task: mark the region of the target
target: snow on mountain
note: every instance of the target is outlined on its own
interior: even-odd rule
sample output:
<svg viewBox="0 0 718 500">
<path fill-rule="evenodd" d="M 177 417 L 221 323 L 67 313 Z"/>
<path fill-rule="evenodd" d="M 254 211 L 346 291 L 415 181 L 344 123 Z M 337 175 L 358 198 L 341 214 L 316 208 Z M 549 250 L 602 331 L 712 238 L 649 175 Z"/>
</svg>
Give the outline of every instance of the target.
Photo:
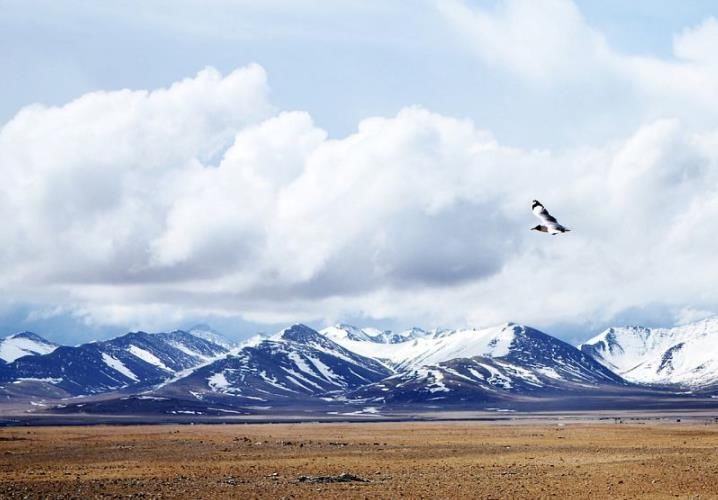
<svg viewBox="0 0 718 500">
<path fill-rule="evenodd" d="M 9 363 L 23 356 L 47 354 L 54 350 L 59 346 L 31 332 L 22 332 L 0 339 L 0 359 Z"/>
<path fill-rule="evenodd" d="M 373 329 L 360 329 L 351 325 L 339 324 L 333 327 L 330 327 L 320 331 L 323 335 L 340 344 L 342 341 L 363 342 L 377 342 L 376 338 L 381 335 L 381 331 Z"/>
<path fill-rule="evenodd" d="M 361 330 L 345 325 L 339 325 L 323 329 L 321 333 L 349 350 L 365 356 L 388 361 L 396 369 L 401 371 L 462 356 L 489 355 L 493 352 L 500 354 L 505 347 L 506 341 L 510 341 L 511 333 L 506 331 L 505 339 L 500 340 L 502 327 L 479 330 L 449 330 L 428 332 L 417 328 L 395 334 L 387 332 L 372 336 Z M 365 333 L 365 339 L 355 333 L 356 330 Z"/>
<path fill-rule="evenodd" d="M 494 354 L 490 356 L 526 369 L 533 370 L 548 377 L 572 383 L 595 385 L 625 385 L 625 380 L 573 346 L 561 340 L 535 329 L 521 325 L 509 324 L 514 334 L 514 338 L 508 346 L 508 351 L 503 354 Z"/>
<path fill-rule="evenodd" d="M 110 340 L 79 345 L 58 347 L 48 354 L 22 357 L 0 367 L 0 383 L 21 384 L 28 380 L 45 382 L 74 395 L 98 393 L 135 386 L 141 387 L 160 383 L 182 371 L 212 360 L 226 353 L 226 348 L 183 331 L 152 334 L 142 332 L 133 332 Z"/>
<path fill-rule="evenodd" d="M 459 358 L 398 373 L 374 384 L 362 387 L 347 396 L 353 400 L 360 399 L 367 403 L 378 404 L 452 402 L 467 402 L 476 403 L 500 400 L 514 393 L 528 394 L 556 386 L 556 381 L 546 375 L 488 357 L 477 356 L 472 358 Z"/>
<path fill-rule="evenodd" d="M 437 333 L 437 331 L 429 332 L 416 327 L 404 331 L 394 332 L 388 330 L 384 331 L 373 328 L 359 328 L 345 324 L 338 324 L 334 326 L 321 330 L 322 334 L 338 343 L 347 342 L 368 342 L 380 344 L 396 344 L 428 336 Z"/>
<path fill-rule="evenodd" d="M 537 368 L 559 366 L 563 371 L 582 374 L 593 369 L 597 375 L 586 380 L 598 379 L 613 383 L 620 379 L 569 344 L 531 328 L 509 323 L 501 326 L 481 329 L 439 330 L 404 336 L 404 342 L 383 343 L 373 340 L 355 340 L 355 336 L 343 335 L 341 331 L 346 331 L 346 327 L 338 326 L 322 330 L 323 334 L 350 350 L 365 356 L 385 360 L 398 371 L 402 372 L 459 358 L 470 358 L 476 356 L 483 356 L 495 358 L 506 358 L 518 365 L 526 365 Z"/>
<path fill-rule="evenodd" d="M 411 329 L 398 332 L 385 331 L 375 334 L 373 338 L 377 342 L 389 344 L 403 343 L 412 340 L 423 338 L 429 335 L 438 333 L 437 331 L 429 332 L 416 327 L 411 328 Z"/>
<path fill-rule="evenodd" d="M 350 395 L 351 398 L 363 398 L 375 403 L 420 402 L 442 401 L 447 402 L 478 402 L 504 398 L 516 394 L 532 394 L 561 391 L 591 391 L 607 386 L 619 386 L 625 384 L 621 378 L 571 345 L 529 327 L 509 324 L 500 327 L 481 330 L 462 330 L 443 333 L 434 339 L 434 346 L 428 347 L 417 340 L 407 342 L 409 346 L 422 344 L 423 353 L 419 355 L 411 352 L 407 362 L 395 357 L 396 366 L 403 367 L 399 373 L 377 383 L 361 388 Z M 437 359 L 429 363 L 419 364 L 419 360 Z"/>
<path fill-rule="evenodd" d="M 230 350 L 236 347 L 236 343 L 231 341 L 215 330 L 208 325 L 204 324 L 198 324 L 189 329 L 188 333 L 199 338 L 203 339 Z"/>
<path fill-rule="evenodd" d="M 155 395 L 180 397 L 191 395 L 198 398 L 231 398 L 238 402 L 252 402 L 302 398 L 339 391 L 351 390 L 377 381 L 391 374 L 390 370 L 375 360 L 364 357 L 348 350 L 310 328 L 303 325 L 294 325 L 269 338 L 244 347 L 222 358 L 195 370 L 186 376 L 163 386 Z"/>
<path fill-rule="evenodd" d="M 648 328 L 637 326 L 610 328 L 579 346 L 582 351 L 631 382 L 646 384 L 680 385 L 694 388 L 718 384 L 718 316 L 686 325 L 673 328 Z"/>
</svg>

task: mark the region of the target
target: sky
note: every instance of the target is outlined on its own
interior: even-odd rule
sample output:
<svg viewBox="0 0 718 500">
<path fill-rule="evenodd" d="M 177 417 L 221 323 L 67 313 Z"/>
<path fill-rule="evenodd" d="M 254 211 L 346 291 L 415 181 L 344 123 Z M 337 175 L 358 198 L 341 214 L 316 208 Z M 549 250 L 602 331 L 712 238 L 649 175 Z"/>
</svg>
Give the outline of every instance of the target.
<svg viewBox="0 0 718 500">
<path fill-rule="evenodd" d="M 465 0 L 340 0 L 59 2 L 0 0 L 0 221 L 0 335 L 28 329 L 60 342 L 77 343 L 134 330 L 159 331 L 206 323 L 236 339 L 301 321 L 316 327 L 338 322 L 392 329 L 482 327 L 510 321 L 531 325 L 576 343 L 613 324 L 677 325 L 718 312 L 714 236 L 718 214 L 718 8 L 711 1 Z M 528 231 L 537 222 L 530 211 L 531 200 L 539 199 L 573 232 L 555 237 Z"/>
</svg>

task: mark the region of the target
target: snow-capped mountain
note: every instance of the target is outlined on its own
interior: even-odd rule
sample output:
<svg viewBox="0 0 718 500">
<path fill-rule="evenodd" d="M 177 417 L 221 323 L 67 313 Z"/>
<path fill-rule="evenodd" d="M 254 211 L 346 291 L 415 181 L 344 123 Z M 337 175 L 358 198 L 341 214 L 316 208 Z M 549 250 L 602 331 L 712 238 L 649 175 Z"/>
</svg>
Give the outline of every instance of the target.
<svg viewBox="0 0 718 500">
<path fill-rule="evenodd" d="M 646 384 L 678 385 L 694 388 L 718 384 L 718 316 L 686 325 L 672 328 L 648 328 L 637 326 L 610 328 L 579 346 L 582 351 L 631 382 Z"/>
<path fill-rule="evenodd" d="M 183 331 L 152 334 L 142 332 L 133 332 L 110 340 L 79 345 L 58 347 L 48 354 L 22 357 L 0 367 L 0 383 L 25 384 L 48 384 L 74 395 L 98 393 L 135 386 L 139 387 L 160 383 L 181 371 L 207 362 L 227 352 L 226 348 Z"/>
<path fill-rule="evenodd" d="M 302 411 L 349 415 L 342 407 L 429 408 L 536 408 L 536 404 L 563 409 L 564 402 L 572 408 L 632 407 L 637 400 L 662 405 L 682 396 L 664 385 L 679 380 L 685 385 L 702 387 L 689 396 L 704 399 L 694 404 L 712 404 L 712 387 L 718 387 L 715 346 L 718 318 L 674 329 L 623 328 L 609 330 L 578 348 L 530 327 L 510 323 L 493 328 L 426 331 L 418 328 L 396 332 L 340 325 L 319 331 L 298 324 L 271 336 L 259 335 L 235 346 L 207 327 L 155 334 L 134 332 L 107 341 L 55 348 L 49 353 L 22 356 L 0 365 L 0 401 L 41 400 L 43 404 L 76 395 L 95 395 L 77 402 L 61 402 L 66 412 L 138 412 L 148 414 L 204 411 L 236 414 L 249 412 Z M 617 373 L 625 373 L 627 379 L 660 385 L 644 388 L 628 382 Z"/>
<path fill-rule="evenodd" d="M 351 325 L 343 324 L 339 324 L 320 331 L 326 337 L 340 344 L 345 341 L 358 342 L 376 342 L 383 343 L 378 338 L 382 333 L 382 331 L 375 329 L 361 329 Z"/>
<path fill-rule="evenodd" d="M 194 326 L 188 330 L 188 333 L 217 345 L 221 346 L 229 350 L 236 348 L 238 344 L 228 339 L 208 325 L 204 324 L 200 324 Z"/>
<path fill-rule="evenodd" d="M 373 337 L 363 341 L 343 324 L 322 330 L 324 335 L 350 350 L 368 357 L 385 360 L 399 372 L 414 370 L 426 365 L 432 365 L 458 358 L 470 358 L 476 356 L 499 358 L 518 366 L 533 369 L 554 369 L 563 376 L 569 377 L 580 376 L 590 383 L 603 381 L 609 383 L 620 382 L 620 378 L 571 345 L 529 327 L 509 323 L 501 326 L 482 329 L 438 330 L 403 336 L 406 340 L 402 342 L 386 343 L 376 341 Z"/>
<path fill-rule="evenodd" d="M 336 324 L 338 325 L 321 330 L 322 334 L 338 343 L 349 342 L 369 342 L 377 344 L 396 344 L 420 338 L 437 333 L 437 331 L 429 332 L 416 327 L 404 331 L 394 332 L 387 330 L 382 331 L 374 328 L 358 328 L 354 326 L 345 324 Z"/>
<path fill-rule="evenodd" d="M 20 332 L 0 339 L 0 360 L 8 363 L 12 362 L 21 357 L 31 355 L 40 355 L 50 353 L 59 346 L 31 332 Z"/>
<path fill-rule="evenodd" d="M 365 356 L 386 361 L 398 371 L 402 371 L 459 357 L 468 357 L 476 355 L 489 355 L 504 352 L 506 342 L 511 340 L 511 331 L 506 331 L 505 339 L 501 339 L 502 327 L 479 330 L 442 330 L 426 331 L 416 328 L 394 334 L 390 332 L 380 332 L 375 334 L 346 325 L 339 325 L 321 330 L 322 334 L 350 350 Z"/>
<path fill-rule="evenodd" d="M 395 366 L 401 367 L 399 373 L 370 386 L 363 387 L 350 396 L 367 398 L 374 402 L 482 401 L 502 398 L 514 394 L 533 394 L 550 391 L 593 390 L 604 386 L 623 385 L 622 379 L 571 345 L 529 327 L 508 324 L 501 327 L 482 330 L 462 330 L 426 336 L 410 342 L 405 351 L 389 349 L 394 356 L 399 352 L 410 352 L 410 357 L 404 360 L 394 357 Z M 437 361 L 422 365 L 417 360 L 433 359 Z M 417 356 L 415 350 L 420 345 L 423 353 Z M 433 339 L 433 345 L 426 344 Z"/>
<path fill-rule="evenodd" d="M 191 374 L 167 384 L 154 393 L 161 396 L 192 396 L 198 398 L 215 399 L 232 398 L 238 403 L 303 398 L 339 391 L 351 390 L 380 380 L 391 374 L 390 370 L 378 361 L 361 356 L 346 349 L 312 329 L 303 325 L 294 325 L 269 338 L 244 347 L 222 358 L 195 370 Z"/>
<path fill-rule="evenodd" d="M 445 402 L 449 400 L 453 402 L 465 401 L 474 403 L 500 400 L 511 393 L 531 393 L 554 385 L 555 381 L 551 377 L 487 357 L 476 356 L 472 358 L 459 358 L 398 373 L 374 384 L 362 387 L 348 396 L 354 399 L 361 399 L 373 404 L 418 403 Z"/>
<path fill-rule="evenodd" d="M 240 407 L 276 408 L 287 405 L 320 406 L 345 400 L 350 404 L 397 405 L 412 404 L 424 405 L 445 404 L 470 406 L 531 396 L 557 397 L 566 394 L 598 393 L 607 388 L 626 387 L 623 379 L 571 345 L 531 328 L 507 323 L 500 327 L 477 330 L 459 330 L 427 331 L 416 329 L 398 335 L 341 325 L 317 332 L 303 325 L 295 325 L 267 339 L 261 339 L 167 384 L 152 392 L 153 396 L 178 400 L 183 398 Z"/>
</svg>

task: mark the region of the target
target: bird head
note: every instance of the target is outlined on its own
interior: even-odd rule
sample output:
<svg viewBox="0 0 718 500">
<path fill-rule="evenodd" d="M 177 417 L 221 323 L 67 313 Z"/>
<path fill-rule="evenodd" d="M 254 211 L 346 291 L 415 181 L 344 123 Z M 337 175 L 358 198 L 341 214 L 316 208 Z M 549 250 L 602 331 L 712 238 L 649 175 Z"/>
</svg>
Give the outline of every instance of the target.
<svg viewBox="0 0 718 500">
<path fill-rule="evenodd" d="M 540 225 L 536 225 L 536 226 L 531 228 L 532 231 L 546 232 L 546 228 L 544 226 Z"/>
</svg>

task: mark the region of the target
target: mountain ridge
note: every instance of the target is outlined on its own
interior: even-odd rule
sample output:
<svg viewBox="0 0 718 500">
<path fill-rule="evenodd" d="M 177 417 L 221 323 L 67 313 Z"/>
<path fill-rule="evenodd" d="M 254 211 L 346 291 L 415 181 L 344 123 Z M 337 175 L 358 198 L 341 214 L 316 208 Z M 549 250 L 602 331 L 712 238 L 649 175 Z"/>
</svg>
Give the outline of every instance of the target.
<svg viewBox="0 0 718 500">
<path fill-rule="evenodd" d="M 639 326 L 613 327 L 607 329 L 578 346 L 581 351 L 593 357 L 597 361 L 630 381 L 635 383 L 661 385 L 673 385 L 691 388 L 718 385 L 718 317 L 715 316 L 688 324 L 669 328 L 651 328 Z"/>
<path fill-rule="evenodd" d="M 28 331 L 22 331 L 0 339 L 0 360 L 6 363 L 10 363 L 21 357 L 26 356 L 48 354 L 58 347 L 59 345 L 47 340 L 39 335 Z"/>
<path fill-rule="evenodd" d="M 150 385 L 161 381 L 175 373 L 227 352 L 225 348 L 178 329 L 174 332 L 150 334 L 142 331 L 134 332 L 103 341 L 86 343 L 75 346 L 60 346 L 47 354 L 20 357 L 0 368 L 0 383 L 15 383 L 29 382 L 49 384 L 63 390 L 72 395 L 94 394 L 136 386 Z"/>
<path fill-rule="evenodd" d="M 234 400 L 240 402 L 283 400 L 318 396 L 338 391 L 350 390 L 379 380 L 391 374 L 390 370 L 380 363 L 347 350 L 305 325 L 295 324 L 270 337 L 231 353 L 190 373 L 186 376 L 162 387 L 156 395 L 191 396 L 198 399 L 210 398 L 214 400 Z"/>
<path fill-rule="evenodd" d="M 272 411 L 281 408 L 338 409 L 343 405 L 375 407 L 402 405 L 482 408 L 488 404 L 513 405 L 567 399 L 579 406 L 584 397 L 610 405 L 613 395 L 643 394 L 674 398 L 679 390 L 643 383 L 644 391 L 629 377 L 622 377 L 603 361 L 596 359 L 594 351 L 618 352 L 631 346 L 614 343 L 627 329 L 612 328 L 576 347 L 539 330 L 515 323 L 506 323 L 495 327 L 451 330 L 414 328 L 396 332 L 340 324 L 317 331 L 303 324 L 295 324 L 272 335 L 259 335 L 240 343 L 220 345 L 209 340 L 220 334 L 205 326 L 194 328 L 201 335 L 181 330 L 164 333 L 131 332 L 113 339 L 74 346 L 61 346 L 46 354 L 22 357 L 0 367 L 0 399 L 46 402 L 83 395 L 82 403 L 69 403 L 67 411 L 88 412 L 98 397 L 105 402 L 93 411 L 110 408 L 177 408 L 183 400 L 195 411 L 197 407 L 236 408 L 238 412 Z M 701 335 L 692 335 L 653 334 L 651 329 L 635 328 L 631 338 L 675 338 L 681 342 L 668 342 L 657 369 L 676 372 L 687 342 Z M 707 335 L 714 329 L 703 328 Z"/>
</svg>

